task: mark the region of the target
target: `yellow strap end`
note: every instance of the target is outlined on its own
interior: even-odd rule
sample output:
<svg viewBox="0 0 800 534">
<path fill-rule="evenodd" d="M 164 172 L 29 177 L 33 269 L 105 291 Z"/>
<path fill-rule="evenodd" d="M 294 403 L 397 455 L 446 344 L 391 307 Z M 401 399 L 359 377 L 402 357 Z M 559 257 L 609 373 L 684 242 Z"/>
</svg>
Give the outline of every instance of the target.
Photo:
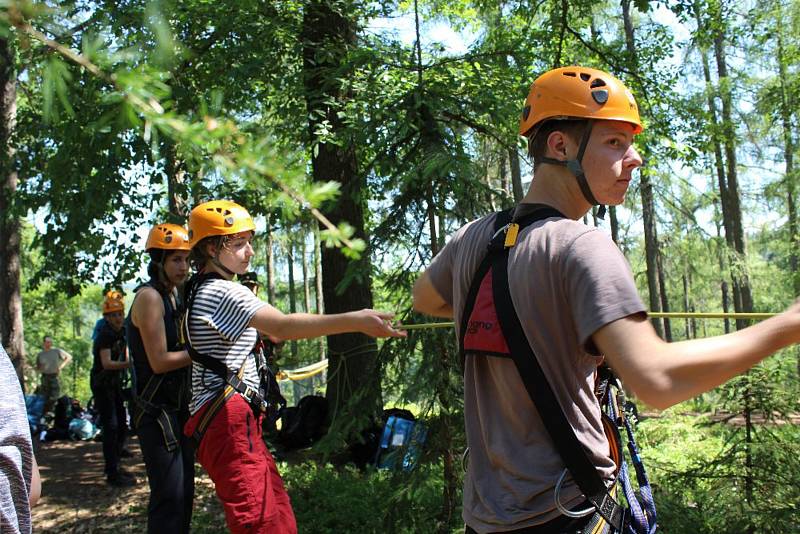
<svg viewBox="0 0 800 534">
<path fill-rule="evenodd" d="M 504 247 L 508 248 L 513 247 L 516 243 L 519 229 L 519 225 L 516 223 L 511 223 L 507 229 L 505 238 Z"/>
</svg>

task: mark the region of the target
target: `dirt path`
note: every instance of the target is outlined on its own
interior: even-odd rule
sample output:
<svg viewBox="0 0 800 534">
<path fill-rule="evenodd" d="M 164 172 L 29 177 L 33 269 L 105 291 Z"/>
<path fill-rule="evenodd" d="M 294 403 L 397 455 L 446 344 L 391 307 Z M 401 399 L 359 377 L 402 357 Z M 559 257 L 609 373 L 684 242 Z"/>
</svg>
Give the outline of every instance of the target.
<svg viewBox="0 0 800 534">
<path fill-rule="evenodd" d="M 86 442 L 60 441 L 40 444 L 36 454 L 42 478 L 43 487 L 42 498 L 32 512 L 35 533 L 79 533 L 112 532 L 116 534 L 146 532 L 146 510 L 149 493 L 144 466 L 137 440 L 132 438 L 127 447 L 133 454 L 133 458 L 123 459 L 123 466 L 134 474 L 139 481 L 136 487 L 119 490 L 106 484 L 104 475 L 101 443 L 92 441 Z M 213 492 L 213 485 L 201 468 L 197 466 L 196 490 L 197 494 L 194 505 L 193 532 L 225 532 L 222 511 Z"/>
</svg>

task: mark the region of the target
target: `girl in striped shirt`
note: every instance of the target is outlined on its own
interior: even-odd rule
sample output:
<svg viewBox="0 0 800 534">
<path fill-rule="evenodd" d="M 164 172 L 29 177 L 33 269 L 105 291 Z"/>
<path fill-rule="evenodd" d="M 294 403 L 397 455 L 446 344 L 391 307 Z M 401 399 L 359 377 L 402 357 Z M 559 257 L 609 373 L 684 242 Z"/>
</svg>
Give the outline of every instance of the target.
<svg viewBox="0 0 800 534">
<path fill-rule="evenodd" d="M 245 208 L 231 201 L 220 200 L 203 203 L 192 209 L 188 225 L 192 248 L 192 259 L 198 271 L 187 286 L 187 315 L 185 329 L 193 358 L 191 416 L 184 429 L 186 434 L 200 440 L 196 457 L 215 483 L 215 488 L 224 508 L 229 529 L 233 532 L 288 534 L 298 531 L 291 505 L 273 459 L 261 438 L 261 421 L 263 414 L 251 393 L 259 389 L 259 366 L 253 351 L 259 332 L 284 340 L 319 337 L 348 332 L 360 332 L 375 337 L 398 337 L 406 334 L 391 327 L 392 314 L 367 309 L 334 315 L 317 315 L 304 313 L 284 314 L 258 298 L 245 287 L 232 281 L 233 276 L 247 272 L 254 252 L 251 243 L 255 228 L 254 222 Z M 234 393 L 231 384 L 238 381 L 239 386 Z M 223 378 L 225 370 L 230 377 Z"/>
</svg>

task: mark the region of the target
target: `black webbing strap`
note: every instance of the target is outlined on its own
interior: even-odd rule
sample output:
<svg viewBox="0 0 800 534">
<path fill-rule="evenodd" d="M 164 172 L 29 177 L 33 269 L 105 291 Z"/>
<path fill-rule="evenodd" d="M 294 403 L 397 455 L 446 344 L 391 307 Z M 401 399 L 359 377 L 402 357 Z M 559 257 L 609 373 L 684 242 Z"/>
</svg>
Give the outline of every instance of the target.
<svg viewBox="0 0 800 534">
<path fill-rule="evenodd" d="M 134 417 L 134 428 L 138 428 L 141 422 L 141 418 L 145 413 L 154 418 L 161 428 L 165 446 L 168 452 L 174 452 L 178 446 L 178 438 L 169 415 L 169 409 L 162 405 L 153 403 L 152 400 L 160 387 L 164 379 L 164 374 L 152 374 L 140 395 L 136 393 L 136 387 L 132 388 L 133 392 L 134 405 L 138 412 Z"/>
<path fill-rule="evenodd" d="M 625 511 L 612 497 L 566 417 L 525 335 L 514 307 L 509 286 L 508 272 L 509 248 L 505 247 L 501 250 L 493 246 L 487 254 L 492 257 L 492 277 L 493 299 L 502 331 L 510 350 L 513 360 L 525 387 L 558 451 L 576 483 L 587 499 L 597 511 L 615 530 L 621 533 Z M 544 208 L 519 221 L 520 227 L 548 217 L 564 216 L 560 214 L 553 215 L 553 208 Z"/>
</svg>

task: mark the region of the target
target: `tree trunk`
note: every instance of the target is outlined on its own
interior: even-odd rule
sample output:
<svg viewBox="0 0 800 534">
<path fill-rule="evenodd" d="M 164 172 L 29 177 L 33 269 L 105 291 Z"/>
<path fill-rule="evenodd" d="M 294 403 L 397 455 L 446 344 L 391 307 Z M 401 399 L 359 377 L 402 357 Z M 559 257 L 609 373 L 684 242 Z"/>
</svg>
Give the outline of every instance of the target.
<svg viewBox="0 0 800 534">
<path fill-rule="evenodd" d="M 714 11 L 717 18 L 715 26 L 717 30 L 714 36 L 714 48 L 719 80 L 719 93 L 722 104 L 722 121 L 723 143 L 726 165 L 726 186 L 723 200 L 728 206 L 728 213 L 723 215 L 723 223 L 725 227 L 726 237 L 733 246 L 734 258 L 730 265 L 733 283 L 734 305 L 737 312 L 753 312 L 753 303 L 746 260 L 746 246 L 742 224 L 742 217 L 738 187 L 735 129 L 732 116 L 732 97 L 729 76 L 728 78 L 724 40 L 724 34 L 722 16 L 718 4 Z M 737 319 L 737 330 L 748 326 L 749 321 Z"/>
<path fill-rule="evenodd" d="M 317 183 L 334 182 L 341 185 L 341 194 L 324 208 L 325 215 L 335 224 L 348 223 L 354 230 L 354 236 L 370 243 L 365 229 L 364 211 L 368 193 L 365 176 L 359 172 L 355 148 L 348 136 L 346 125 L 338 114 L 349 95 L 343 83 L 349 76 L 346 70 L 348 48 L 356 46 L 356 25 L 329 1 L 311 0 L 306 4 L 303 20 L 303 79 L 309 122 L 308 129 L 311 146 L 312 179 Z M 370 420 L 378 417 L 382 408 L 379 365 L 377 361 L 377 343 L 366 335 L 354 333 L 328 336 L 329 370 L 326 396 L 329 402 L 332 422 L 340 417 L 349 422 L 355 415 Z M 372 307 L 370 247 L 357 259 L 348 258 L 338 249 L 325 247 L 321 254 L 323 294 L 326 311 L 331 314 Z M 331 134 L 338 137 L 338 143 L 319 141 L 314 133 L 324 120 Z"/>
<path fill-rule="evenodd" d="M 296 293 L 294 270 L 294 245 L 292 237 L 293 233 L 291 228 L 287 228 L 286 243 L 286 254 L 288 274 L 289 311 L 293 314 L 297 312 Z M 293 362 L 297 363 L 297 357 L 298 351 L 297 340 L 290 340 L 290 352 Z"/>
<path fill-rule="evenodd" d="M 668 302 L 665 285 L 659 283 L 664 274 L 659 272 L 661 264 L 655 214 L 655 205 L 650 174 L 646 168 L 642 168 L 640 172 L 640 190 L 642 205 L 648 287 L 650 307 L 652 311 L 657 312 L 662 311 L 662 303 Z M 626 47 L 633 73 L 639 71 L 635 41 L 634 30 L 630 14 L 630 0 L 621 0 L 626 42 Z M 653 320 L 653 324 L 660 337 L 669 332 L 669 326 L 665 320 L 663 329 L 661 320 Z M 641 153 L 648 154 L 647 146 L 641 146 Z"/>
<path fill-rule="evenodd" d="M 286 243 L 286 256 L 288 275 L 289 313 L 297 313 L 296 291 L 294 273 L 294 246 L 292 237 L 293 233 L 291 228 L 287 228 Z M 295 405 L 299 404 L 300 399 L 306 394 L 303 385 L 300 381 L 292 381 L 292 386 L 294 401 Z M 297 340 L 292 339 L 289 343 L 291 360 L 294 365 L 298 365 L 298 345 Z"/>
<path fill-rule="evenodd" d="M 611 235 L 612 239 L 616 245 L 620 246 L 619 235 L 619 224 L 616 210 L 616 206 L 609 206 L 608 209 L 610 223 Z"/>
<path fill-rule="evenodd" d="M 523 185 L 522 187 L 521 171 L 519 159 L 519 156 L 515 148 L 510 148 L 508 151 L 509 165 L 511 173 L 511 177 L 513 193 L 515 203 L 519 203 L 524 196 Z"/>
<path fill-rule="evenodd" d="M 481 140 L 481 149 L 483 165 L 483 176 L 485 184 L 489 193 L 489 202 L 491 211 L 498 211 L 498 205 L 495 193 L 494 192 L 493 176 L 494 169 L 492 164 L 490 152 L 491 150 L 491 145 L 485 140 Z"/>
<path fill-rule="evenodd" d="M 272 222 L 272 215 L 268 214 L 266 218 L 266 230 L 267 234 L 266 245 L 266 259 L 267 281 L 267 294 L 268 302 L 275 307 L 276 303 L 275 277 L 274 254 L 274 236 Z"/>
<path fill-rule="evenodd" d="M 15 160 L 15 145 L 14 132 L 16 124 L 16 75 L 14 50 L 11 42 L 0 36 L 0 336 L 2 343 L 16 370 L 24 391 L 25 389 L 23 370 L 25 362 L 25 353 L 23 333 L 20 269 L 20 254 L 21 228 L 18 211 L 15 206 L 15 196 L 18 185 L 18 177 Z"/>
<path fill-rule="evenodd" d="M 641 180 L 640 191 L 642 200 L 646 266 L 650 309 L 655 312 L 661 312 L 661 302 L 658 281 L 658 248 L 652 188 L 647 169 L 642 169 L 640 173 Z M 659 336 L 663 337 L 664 333 L 661 320 L 653 319 L 653 324 Z"/>
<path fill-rule="evenodd" d="M 324 313 L 324 308 L 321 265 L 321 259 L 320 240 L 318 227 L 314 224 L 313 228 L 314 246 L 314 254 L 315 292 L 315 297 L 316 313 L 320 314 Z M 320 360 L 325 358 L 325 343 L 323 338 L 319 338 L 318 345 Z"/>
<path fill-rule="evenodd" d="M 722 213 L 723 225 L 729 218 L 730 208 L 728 204 L 727 181 L 721 142 L 717 133 L 719 129 L 718 113 L 714 95 L 715 93 L 714 85 L 712 80 L 707 48 L 703 46 L 701 40 L 700 53 L 706 87 L 706 98 L 711 125 L 711 138 L 719 195 L 719 203 Z M 723 279 L 720 284 L 723 307 L 723 311 L 727 313 L 729 309 L 729 290 L 728 283 Z M 697 0 L 694 5 L 694 13 L 698 28 L 704 27 L 701 15 L 703 8 L 701 0 Z M 720 274 L 724 274 L 728 249 L 721 247 L 719 257 Z M 726 333 L 730 333 L 730 320 L 725 317 L 724 328 Z M 732 236 L 726 231 L 725 240 L 730 248 L 732 244 Z M 718 237 L 720 236 L 720 229 L 718 225 L 717 229 Z"/>
<path fill-rule="evenodd" d="M 507 194 L 509 193 L 509 184 L 506 157 L 501 153 L 499 156 L 498 170 L 500 183 L 500 187 L 503 192 Z M 513 198 L 513 192 L 512 195 Z"/>
<path fill-rule="evenodd" d="M 188 214 L 188 189 L 186 181 L 187 174 L 184 162 L 180 158 L 174 141 L 167 139 L 164 144 L 165 170 L 168 193 L 168 205 L 170 221 L 179 224 L 185 224 Z"/>
<path fill-rule="evenodd" d="M 452 531 L 450 525 L 453 513 L 457 506 L 456 500 L 457 488 L 456 464 L 453 452 L 453 429 L 456 423 L 453 419 L 453 389 L 451 381 L 453 358 L 449 340 L 439 332 L 435 332 L 424 338 L 423 347 L 427 346 L 427 350 L 440 355 L 436 360 L 438 364 L 438 377 L 437 398 L 440 407 L 441 421 L 440 432 L 442 441 L 443 477 L 444 481 L 442 507 L 439 518 L 437 532 L 443 533 Z M 436 213 L 435 200 L 432 190 L 429 190 L 427 199 L 429 227 L 431 235 L 430 249 L 431 257 L 435 257 L 440 250 L 440 240 L 435 227 Z"/>
<path fill-rule="evenodd" d="M 800 265 L 800 243 L 798 233 L 796 198 L 796 178 L 794 173 L 793 158 L 795 146 L 791 120 L 793 111 L 789 101 L 789 91 L 787 87 L 787 69 L 783 38 L 783 24 L 779 15 L 777 22 L 776 38 L 777 42 L 777 58 L 780 86 L 780 107 L 781 123 L 784 142 L 785 175 L 784 180 L 787 193 L 787 213 L 789 234 L 790 252 L 789 259 L 792 276 L 794 295 L 800 295 L 800 273 L 798 269 Z"/>
<path fill-rule="evenodd" d="M 688 275 L 688 268 L 684 260 L 684 271 L 682 275 L 683 291 L 683 309 L 684 313 L 688 313 L 690 308 L 689 286 Z M 690 324 L 688 316 L 685 320 L 684 328 L 685 339 L 691 339 L 690 332 Z"/>
<path fill-rule="evenodd" d="M 656 254 L 658 279 L 661 302 L 661 310 L 666 313 L 670 313 L 670 306 L 667 296 L 668 294 L 666 285 L 665 272 L 663 265 L 663 257 L 659 249 Z M 664 339 L 668 342 L 672 342 L 671 320 L 665 317 L 663 320 L 664 328 Z"/>
<path fill-rule="evenodd" d="M 300 234 L 301 240 L 301 260 L 303 281 L 304 311 L 307 313 L 311 313 L 310 295 L 310 286 L 307 252 L 307 245 L 306 241 L 307 237 L 306 227 L 303 224 L 303 230 Z"/>
<path fill-rule="evenodd" d="M 733 282 L 734 307 L 737 312 L 753 312 L 753 303 L 746 260 L 747 259 L 738 186 L 735 129 L 732 117 L 732 94 L 727 69 L 725 46 L 725 31 L 726 27 L 721 4 L 714 0 L 711 11 L 714 18 L 714 49 L 719 81 L 719 94 L 722 105 L 722 122 L 723 142 L 727 171 L 726 195 L 722 199 L 728 206 L 728 213 L 723 219 L 727 239 L 733 246 L 730 268 Z M 754 506 L 753 439 L 753 426 L 751 410 L 752 390 L 748 371 L 745 376 L 745 384 L 743 392 L 743 408 L 745 423 L 745 459 L 744 494 L 746 501 L 750 506 Z M 745 320 L 736 320 L 737 329 L 745 328 L 750 322 Z M 748 525 L 748 532 L 754 532 L 754 528 Z"/>
</svg>

